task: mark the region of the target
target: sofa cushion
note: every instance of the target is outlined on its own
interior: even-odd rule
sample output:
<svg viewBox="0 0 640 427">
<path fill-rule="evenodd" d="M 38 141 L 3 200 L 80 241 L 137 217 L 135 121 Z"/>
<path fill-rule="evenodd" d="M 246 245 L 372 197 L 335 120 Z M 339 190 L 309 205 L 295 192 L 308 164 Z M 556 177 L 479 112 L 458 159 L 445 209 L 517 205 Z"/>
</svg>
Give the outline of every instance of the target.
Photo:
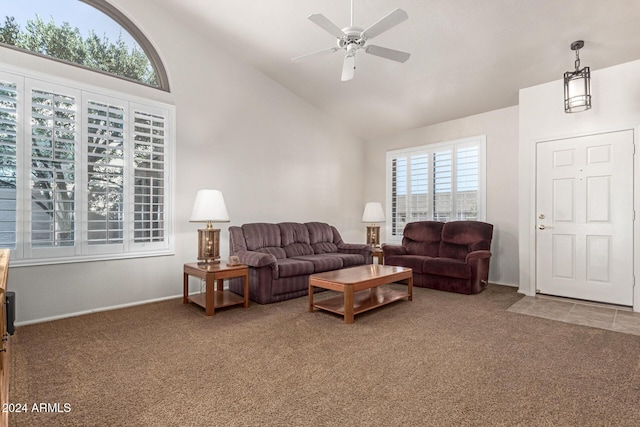
<svg viewBox="0 0 640 427">
<path fill-rule="evenodd" d="M 281 240 L 280 229 L 277 224 L 259 223 L 248 224 L 242 225 L 242 228 L 248 250 L 256 251 L 256 250 L 267 247 L 282 247 Z"/>
<path fill-rule="evenodd" d="M 493 225 L 478 221 L 453 221 L 444 224 L 442 231 L 442 240 L 440 244 L 440 256 L 448 258 L 464 259 L 468 253 L 477 250 L 490 250 L 492 237 Z"/>
<path fill-rule="evenodd" d="M 353 254 L 334 252 L 336 253 L 327 253 L 322 255 L 336 257 L 341 259 L 343 264 L 343 268 L 361 265 L 365 264 L 365 259 L 363 255 L 357 254 Z"/>
<path fill-rule="evenodd" d="M 329 255 L 329 254 L 317 254 L 313 255 L 299 256 L 292 259 L 307 261 L 313 263 L 314 269 L 313 273 L 317 273 L 339 269 L 343 267 L 343 262 L 341 258 Z"/>
<path fill-rule="evenodd" d="M 435 221 L 421 221 L 408 223 L 404 227 L 402 246 L 406 248 L 407 252 L 411 254 L 435 257 L 439 256 L 439 253 L 443 223 Z"/>
<path fill-rule="evenodd" d="M 424 264 L 426 260 L 431 259 L 430 257 L 419 255 L 393 255 L 391 256 L 386 256 L 384 260 L 386 265 L 390 265 L 411 268 L 414 273 L 424 273 Z"/>
<path fill-rule="evenodd" d="M 288 222 L 289 223 L 279 223 L 278 225 L 280 228 L 282 245 L 286 253 L 287 257 L 310 255 L 314 253 L 313 249 L 310 244 L 309 234 L 307 228 L 304 224 Z"/>
<path fill-rule="evenodd" d="M 332 243 L 328 242 L 319 242 L 321 243 L 316 243 L 312 245 L 313 250 L 315 254 L 320 254 L 337 253 L 338 249 L 336 245 Z"/>
<path fill-rule="evenodd" d="M 291 277 L 295 276 L 312 274 L 314 271 L 314 264 L 308 261 L 288 258 L 278 259 L 277 263 L 279 274 L 277 275 L 281 278 L 286 277 Z"/>
<path fill-rule="evenodd" d="M 334 234 L 333 229 L 329 224 L 317 222 L 304 223 L 309 232 L 310 242 L 315 254 L 320 254 L 329 253 L 338 251 L 337 245 L 334 241 Z"/>
<path fill-rule="evenodd" d="M 471 266 L 460 260 L 440 257 L 438 258 L 431 258 L 425 259 L 422 268 L 423 272 L 434 275 L 463 279 L 470 279 L 472 276 Z"/>
</svg>

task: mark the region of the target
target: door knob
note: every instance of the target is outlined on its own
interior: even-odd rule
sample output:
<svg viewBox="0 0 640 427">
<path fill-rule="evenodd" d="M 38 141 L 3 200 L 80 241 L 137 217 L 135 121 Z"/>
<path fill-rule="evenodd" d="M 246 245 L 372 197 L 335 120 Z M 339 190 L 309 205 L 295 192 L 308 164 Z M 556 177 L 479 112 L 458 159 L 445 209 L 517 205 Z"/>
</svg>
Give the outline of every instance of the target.
<svg viewBox="0 0 640 427">
<path fill-rule="evenodd" d="M 542 230 L 546 229 L 550 229 L 554 227 L 548 226 L 543 225 L 545 224 L 540 224 L 538 227 L 538 229 Z"/>
</svg>

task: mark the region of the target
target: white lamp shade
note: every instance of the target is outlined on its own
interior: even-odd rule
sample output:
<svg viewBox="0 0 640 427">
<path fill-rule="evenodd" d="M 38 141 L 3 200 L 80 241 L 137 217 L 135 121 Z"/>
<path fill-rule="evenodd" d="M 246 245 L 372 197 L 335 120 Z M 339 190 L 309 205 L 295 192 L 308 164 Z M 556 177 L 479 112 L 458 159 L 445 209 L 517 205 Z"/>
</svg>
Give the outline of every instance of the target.
<svg viewBox="0 0 640 427">
<path fill-rule="evenodd" d="M 220 190 L 210 189 L 203 189 L 198 191 L 194 204 L 190 220 L 190 222 L 229 222 L 229 217 L 223 195 Z"/>
<path fill-rule="evenodd" d="M 385 217 L 383 209 L 381 203 L 377 202 L 368 202 L 365 206 L 364 212 L 362 218 L 362 222 L 367 222 L 372 223 L 383 222 L 385 221 Z"/>
</svg>

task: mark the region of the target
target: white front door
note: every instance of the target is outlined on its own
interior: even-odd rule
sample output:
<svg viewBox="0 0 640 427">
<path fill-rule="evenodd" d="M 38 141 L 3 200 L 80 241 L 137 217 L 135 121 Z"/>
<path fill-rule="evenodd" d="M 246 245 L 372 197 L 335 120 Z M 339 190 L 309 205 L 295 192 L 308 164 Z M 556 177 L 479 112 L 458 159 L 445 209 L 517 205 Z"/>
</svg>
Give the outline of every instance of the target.
<svg viewBox="0 0 640 427">
<path fill-rule="evenodd" d="M 633 161 L 634 153 L 633 132 L 629 130 L 537 143 L 536 245 L 536 286 L 539 293 L 631 306 L 633 305 Z"/>
</svg>

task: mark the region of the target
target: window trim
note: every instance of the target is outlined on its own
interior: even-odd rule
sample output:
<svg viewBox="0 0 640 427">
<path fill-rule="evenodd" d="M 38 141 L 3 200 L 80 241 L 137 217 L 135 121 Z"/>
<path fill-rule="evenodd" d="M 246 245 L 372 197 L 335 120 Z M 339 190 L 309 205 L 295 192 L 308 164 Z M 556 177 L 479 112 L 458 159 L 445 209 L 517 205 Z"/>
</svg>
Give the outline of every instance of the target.
<svg viewBox="0 0 640 427">
<path fill-rule="evenodd" d="M 401 156 L 410 156 L 423 153 L 430 153 L 438 149 L 449 148 L 455 151 L 456 147 L 473 144 L 478 144 L 479 150 L 478 158 L 479 163 L 478 168 L 478 221 L 486 221 L 486 196 L 487 192 L 486 185 L 486 134 L 453 140 L 435 143 L 395 150 L 389 150 L 386 154 L 386 184 L 385 195 L 386 207 L 385 211 L 386 217 L 386 240 L 388 243 L 397 244 L 402 241 L 402 233 L 394 237 L 391 232 L 393 226 L 392 221 L 392 159 Z M 429 210 L 433 219 L 433 206 L 430 205 Z M 452 165 L 452 169 L 455 169 L 455 165 Z M 433 185 L 429 182 L 430 187 Z"/>
<path fill-rule="evenodd" d="M 130 108 L 141 105 L 149 107 L 150 112 L 165 111 L 167 115 L 166 126 L 166 179 L 167 215 L 165 219 L 166 229 L 166 244 L 160 245 L 153 243 L 131 243 L 127 252 L 118 253 L 112 252 L 103 254 L 99 253 L 88 254 L 78 253 L 68 256 L 50 255 L 43 254 L 42 258 L 28 258 L 26 241 L 21 237 L 29 231 L 30 200 L 24 199 L 22 189 L 18 192 L 16 204 L 17 215 L 16 232 L 16 248 L 11 250 L 13 267 L 72 263 L 148 257 L 175 255 L 175 190 L 176 146 L 175 106 L 155 100 L 50 75 L 6 64 L 0 62 L 0 78 L 5 80 L 14 79 L 19 91 L 17 108 L 20 116 L 30 117 L 26 108 L 31 104 L 24 99 L 28 94 L 27 89 L 32 86 L 28 81 L 36 81 L 47 87 L 52 86 L 65 87 L 83 94 L 77 101 L 78 111 L 84 110 L 84 98 L 92 95 L 116 99 L 129 104 Z M 30 174 L 25 175 L 25 171 L 30 169 L 30 156 L 19 149 L 17 160 L 19 166 L 17 182 L 21 189 L 30 184 Z M 27 120 L 27 130 L 23 127 L 18 129 L 17 143 L 18 147 L 25 147 L 25 139 L 30 139 L 31 120 Z M 80 148 L 86 136 L 84 122 L 80 122 L 77 155 L 85 151 Z M 81 233 L 78 233 L 76 244 L 78 249 L 84 244 Z M 86 164 L 81 159 L 79 173 L 85 173 Z M 83 221 L 83 214 L 81 209 L 77 221 Z M 128 195 L 131 190 L 127 187 L 124 192 Z M 127 117 L 132 113 L 128 109 Z M 130 237 L 125 235 L 125 240 Z"/>
<path fill-rule="evenodd" d="M 60 63 L 69 65 L 126 81 L 131 82 L 155 89 L 170 92 L 170 86 L 168 76 L 166 70 L 158 52 L 150 41 L 144 34 L 130 19 L 114 6 L 102 0 L 79 0 L 103 13 L 120 25 L 123 29 L 129 33 L 143 50 L 150 62 L 156 75 L 158 86 L 154 86 L 137 80 L 89 67 L 73 62 L 21 48 L 10 44 L 0 43 L 0 46 Z"/>
</svg>

